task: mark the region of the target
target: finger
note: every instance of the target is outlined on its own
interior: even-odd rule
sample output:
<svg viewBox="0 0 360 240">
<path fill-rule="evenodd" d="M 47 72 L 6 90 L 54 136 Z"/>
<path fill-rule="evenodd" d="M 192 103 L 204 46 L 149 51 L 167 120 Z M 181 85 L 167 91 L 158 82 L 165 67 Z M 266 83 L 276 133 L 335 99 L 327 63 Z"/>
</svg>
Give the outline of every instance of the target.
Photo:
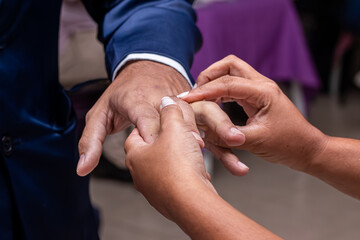
<svg viewBox="0 0 360 240">
<path fill-rule="evenodd" d="M 184 121 L 187 126 L 191 131 L 194 136 L 198 142 L 201 148 L 203 148 L 205 145 L 203 140 L 200 135 L 199 129 L 198 129 L 196 121 L 195 114 L 192 107 L 187 103 L 177 98 L 174 98 L 174 101 L 178 104 L 182 111 L 183 115 Z"/>
<path fill-rule="evenodd" d="M 96 114 L 92 114 L 89 112 L 86 117 L 86 124 L 79 142 L 78 146 L 80 157 L 77 168 L 77 174 L 80 176 L 85 176 L 91 172 L 97 165 L 99 161 L 102 151 L 102 146 L 104 142 L 106 136 L 108 132 L 106 123 L 108 122 L 107 117 L 105 113 Z"/>
<path fill-rule="evenodd" d="M 167 130 L 176 128 L 176 127 L 174 123 L 179 123 L 183 124 L 184 122 L 183 113 L 181 109 L 172 98 L 166 96 L 161 99 L 160 115 L 161 131 L 167 131 Z"/>
<path fill-rule="evenodd" d="M 134 149 L 138 149 L 144 146 L 148 145 L 141 136 L 138 129 L 136 128 L 133 129 L 133 130 L 126 140 L 124 146 L 125 153 L 131 152 Z"/>
<path fill-rule="evenodd" d="M 220 160 L 220 161 L 227 170 L 232 174 L 236 176 L 243 176 L 247 174 L 249 170 L 249 169 L 246 165 L 239 161 L 239 160 L 233 152 L 229 149 L 216 146 L 206 141 L 206 148 L 213 153 L 216 158 Z"/>
<path fill-rule="evenodd" d="M 260 84 L 254 81 L 238 77 L 225 76 L 217 79 L 195 89 L 191 91 L 187 95 L 182 98 L 182 100 L 189 102 L 189 103 L 202 100 L 208 100 L 212 101 L 223 97 L 228 98 L 232 98 L 238 100 L 245 99 L 249 102 L 255 105 L 255 107 L 262 107 L 264 103 L 262 100 L 265 94 L 268 83 Z"/>
<path fill-rule="evenodd" d="M 161 131 L 177 131 L 182 128 L 186 127 L 193 135 L 199 144 L 202 149 L 205 145 L 196 126 L 195 117 L 193 112 L 190 106 L 186 103 L 176 98 L 165 97 L 162 99 L 161 110 Z"/>
<path fill-rule="evenodd" d="M 196 102 L 191 104 L 192 107 L 195 113 L 196 122 L 201 126 L 205 126 L 207 131 L 214 133 L 212 137 L 215 138 L 219 138 L 228 146 L 237 146 L 242 145 L 245 141 L 245 136 L 232 122 L 226 113 L 215 103 L 207 101 Z M 215 142 L 219 140 L 212 139 L 211 142 Z M 209 140 L 207 134 L 206 138 Z"/>
<path fill-rule="evenodd" d="M 232 145 L 233 146 L 228 145 L 224 140 L 219 137 L 219 135 L 214 132 L 210 129 L 204 125 L 200 126 L 199 127 L 200 135 L 204 140 L 205 141 L 213 144 L 214 145 L 225 148 L 237 148 L 241 147 L 244 143 L 243 140 L 240 145 L 239 143 L 238 145 L 234 143 L 230 145 Z"/>
<path fill-rule="evenodd" d="M 260 75 L 256 70 L 255 70 L 248 64 L 234 55 L 229 55 L 223 59 L 213 64 L 203 71 L 198 77 L 197 82 L 197 86 L 201 86 L 211 81 L 226 75 L 235 76 L 249 79 L 253 79 Z"/>
<path fill-rule="evenodd" d="M 160 129 L 160 117 L 159 113 L 156 108 L 152 105 L 148 103 L 142 103 L 140 104 L 139 104 L 129 112 L 128 111 L 130 121 L 138 128 L 140 134 L 143 138 L 145 142 L 149 143 L 153 143 L 157 136 L 158 136 Z"/>
</svg>

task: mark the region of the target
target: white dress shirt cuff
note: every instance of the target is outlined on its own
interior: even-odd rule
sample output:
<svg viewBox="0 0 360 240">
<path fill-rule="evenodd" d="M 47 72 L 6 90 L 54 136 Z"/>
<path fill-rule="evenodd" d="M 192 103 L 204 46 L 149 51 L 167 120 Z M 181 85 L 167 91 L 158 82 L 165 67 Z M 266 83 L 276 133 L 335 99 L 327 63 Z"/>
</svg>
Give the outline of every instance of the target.
<svg viewBox="0 0 360 240">
<path fill-rule="evenodd" d="M 126 56 L 116 67 L 112 77 L 112 82 L 118 74 L 120 70 L 128 61 L 141 60 L 148 60 L 161 63 L 169 66 L 175 69 L 176 70 L 187 80 L 191 87 L 193 87 L 193 85 L 187 73 L 182 65 L 176 61 L 170 58 L 155 54 L 147 53 L 134 53 Z"/>
</svg>

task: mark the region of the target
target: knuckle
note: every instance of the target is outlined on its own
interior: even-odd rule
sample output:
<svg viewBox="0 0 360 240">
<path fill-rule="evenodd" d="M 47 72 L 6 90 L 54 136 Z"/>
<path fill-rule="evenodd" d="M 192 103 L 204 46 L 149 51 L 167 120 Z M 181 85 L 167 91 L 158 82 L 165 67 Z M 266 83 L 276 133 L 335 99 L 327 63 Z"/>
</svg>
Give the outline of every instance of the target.
<svg viewBox="0 0 360 240">
<path fill-rule="evenodd" d="M 206 101 L 201 101 L 203 102 L 198 102 L 196 105 L 196 111 L 195 109 L 196 115 L 196 122 L 199 124 L 204 124 L 208 121 L 206 121 L 209 116 L 209 113 L 212 111 L 214 103 L 215 105 L 217 104 L 212 102 Z"/>
<path fill-rule="evenodd" d="M 224 58 L 230 62 L 237 61 L 239 58 L 233 54 L 231 54 L 227 56 Z"/>
<path fill-rule="evenodd" d="M 242 68 L 243 66 L 243 61 L 234 55 L 229 55 L 227 58 L 227 62 L 231 68 L 231 69 L 235 69 L 238 68 L 239 64 Z"/>
<path fill-rule="evenodd" d="M 83 151 L 85 148 L 85 144 L 83 138 L 81 138 L 78 144 L 78 149 L 80 154 L 84 152 Z"/>
<path fill-rule="evenodd" d="M 132 94 L 129 92 L 128 91 L 125 95 L 125 98 L 130 97 L 130 96 L 135 97 L 140 101 L 145 101 L 143 100 L 147 99 L 147 93 L 149 89 L 143 86 L 138 87 L 140 88 L 135 89 L 134 93 Z"/>
<path fill-rule="evenodd" d="M 207 116 L 211 117 L 211 113 L 213 113 L 215 109 L 219 106 L 214 102 L 207 101 L 206 103 L 205 101 L 202 107 L 202 111 L 201 112 L 206 116 Z"/>
<path fill-rule="evenodd" d="M 198 79 L 200 80 L 206 78 L 207 70 L 206 69 L 204 70 L 199 74 Z"/>
<path fill-rule="evenodd" d="M 267 91 L 271 94 L 279 95 L 282 92 L 280 88 L 274 81 L 270 80 L 266 82 L 266 87 Z"/>
<path fill-rule="evenodd" d="M 230 66 L 233 68 L 236 66 L 238 60 L 233 58 L 230 58 L 228 61 Z"/>
<path fill-rule="evenodd" d="M 228 87 L 232 81 L 232 77 L 230 75 L 226 75 L 221 78 L 221 82 L 226 86 L 224 87 Z"/>
<path fill-rule="evenodd" d="M 233 78 L 231 76 L 227 75 L 225 77 L 224 75 L 221 79 L 221 84 L 222 84 L 224 89 L 226 89 L 226 95 L 228 96 L 230 93 L 231 89 L 233 86 Z"/>
</svg>

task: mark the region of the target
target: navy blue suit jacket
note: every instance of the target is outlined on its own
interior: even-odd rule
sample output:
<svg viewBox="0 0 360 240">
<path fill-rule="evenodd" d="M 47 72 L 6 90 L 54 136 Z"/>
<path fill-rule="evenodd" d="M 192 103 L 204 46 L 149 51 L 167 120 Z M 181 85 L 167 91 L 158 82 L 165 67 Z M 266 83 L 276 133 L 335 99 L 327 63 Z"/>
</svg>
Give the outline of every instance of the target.
<svg viewBox="0 0 360 240">
<path fill-rule="evenodd" d="M 97 239 L 97 220 L 89 199 L 88 186 L 88 178 L 81 178 L 76 175 L 77 153 L 77 145 L 75 133 L 76 123 L 70 102 L 58 81 L 58 31 L 61 0 L 0 0 L 0 137 L 1 141 L 0 156 L 0 239 Z M 93 17 L 99 24 L 99 38 L 103 41 L 105 48 L 107 70 L 110 76 L 119 62 L 130 53 L 153 53 L 169 57 L 179 62 L 188 73 L 194 53 L 200 45 L 200 34 L 195 25 L 195 14 L 189 2 L 184 0 L 132 1 L 89 0 L 83 2 Z"/>
</svg>

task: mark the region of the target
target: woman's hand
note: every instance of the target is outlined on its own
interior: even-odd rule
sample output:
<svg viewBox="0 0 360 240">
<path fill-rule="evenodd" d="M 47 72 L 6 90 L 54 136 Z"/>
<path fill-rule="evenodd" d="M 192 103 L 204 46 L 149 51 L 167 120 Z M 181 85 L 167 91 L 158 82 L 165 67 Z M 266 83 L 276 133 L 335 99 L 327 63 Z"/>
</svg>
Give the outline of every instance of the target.
<svg viewBox="0 0 360 240">
<path fill-rule="evenodd" d="M 188 104 L 178 99 L 173 99 L 165 97 L 162 102 L 160 133 L 153 143 L 146 143 L 135 128 L 124 145 L 127 153 L 126 163 L 132 175 L 136 188 L 144 195 L 151 205 L 166 217 L 178 224 L 192 239 L 279 239 L 278 237 L 240 213 L 218 195 L 210 182 L 210 177 L 205 168 L 201 151 L 202 141 L 197 140 L 200 136 L 192 130 L 190 125 L 183 119 L 191 117 L 185 115 L 181 109 L 191 108 Z M 194 115 L 191 121 L 195 121 Z"/>
<path fill-rule="evenodd" d="M 299 170 L 305 170 L 312 159 L 324 149 L 327 143 L 327 137 L 317 129 L 307 122 L 303 116 L 291 102 L 283 93 L 275 82 L 265 77 L 256 71 L 250 66 L 241 60 L 233 56 L 230 56 L 212 65 L 207 69 L 201 73 L 198 79 L 198 87 L 194 89 L 182 99 L 190 103 L 198 102 L 202 100 L 227 102 L 234 101 L 243 107 L 249 118 L 245 126 L 237 126 L 236 128 L 244 134 L 246 139 L 244 144 L 237 146 L 229 146 L 229 143 L 224 142 L 222 137 L 213 133 L 222 126 L 222 120 L 211 114 L 206 114 L 205 110 L 196 110 L 196 115 L 206 116 L 207 122 L 213 122 L 207 126 L 213 126 L 205 133 L 207 137 L 207 142 L 216 146 L 229 148 L 229 147 L 247 150 L 271 162 L 283 164 Z"/>
<path fill-rule="evenodd" d="M 205 168 L 201 149 L 204 145 L 198 133 L 193 130 L 188 122 L 195 122 L 194 115 L 185 115 L 181 109 L 189 108 L 187 113 L 192 113 L 190 105 L 178 99 L 166 97 L 162 99 L 162 108 L 160 114 L 160 131 L 158 136 L 153 143 L 147 143 L 139 133 L 138 129 L 135 128 L 125 143 L 126 159 L 126 164 L 129 169 L 134 181 L 135 187 L 144 195 L 151 205 L 169 219 L 173 219 L 172 214 L 176 206 L 175 202 L 187 197 L 197 189 L 201 189 L 206 188 L 216 193 L 210 181 L 210 177 Z"/>
</svg>

